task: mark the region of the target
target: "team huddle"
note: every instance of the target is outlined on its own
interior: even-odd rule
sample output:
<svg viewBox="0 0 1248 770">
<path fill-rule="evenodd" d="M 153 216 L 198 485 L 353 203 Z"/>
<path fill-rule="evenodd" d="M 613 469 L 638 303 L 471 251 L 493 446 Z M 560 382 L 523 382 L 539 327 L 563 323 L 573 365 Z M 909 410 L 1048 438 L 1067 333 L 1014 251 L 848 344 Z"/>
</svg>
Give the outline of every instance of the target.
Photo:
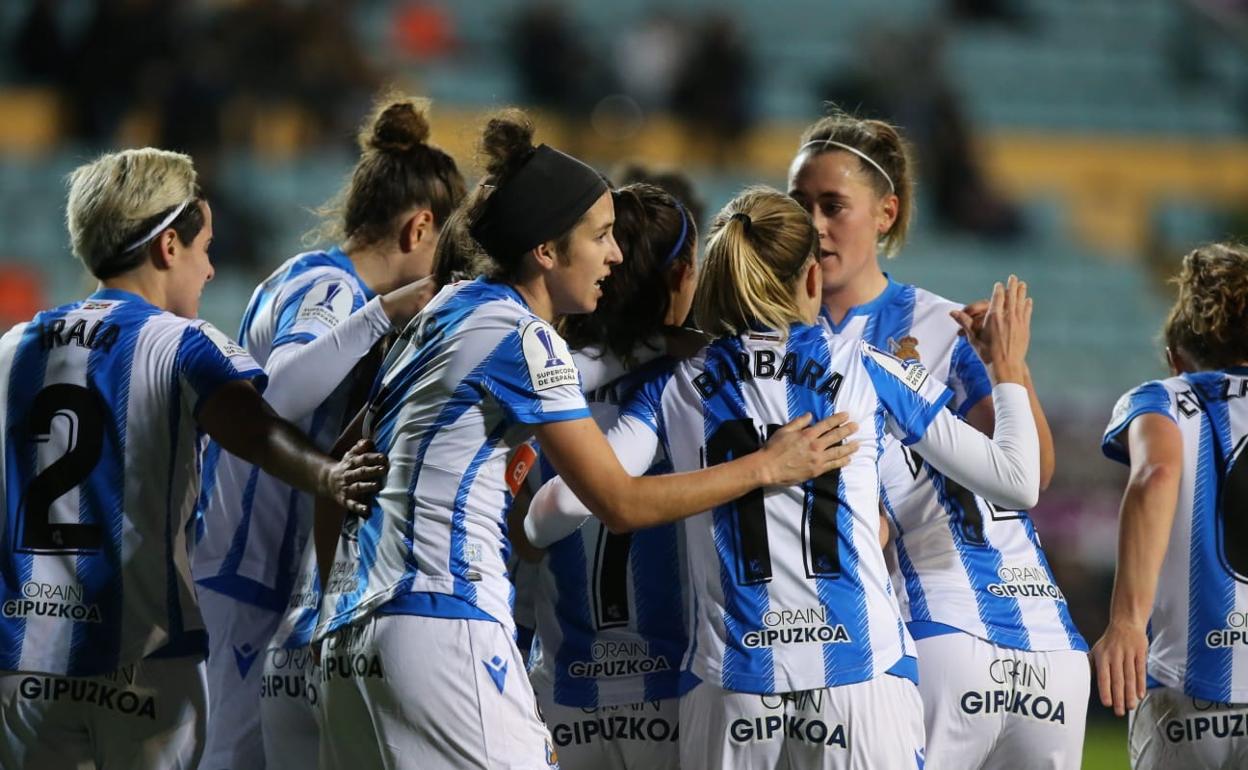
<svg viewBox="0 0 1248 770">
<path fill-rule="evenodd" d="M 74 251 L 101 285 L 88 299 L 45 311 L 1 337 L 0 766 L 7 768 L 818 768 L 1079 768 L 1091 678 L 1088 653 L 1028 513 L 1055 470 L 1053 440 L 1026 364 L 1033 301 L 1018 278 L 966 290 L 989 298 L 963 305 L 890 278 L 880 264 L 904 246 L 916 186 L 906 144 L 894 126 L 834 111 L 798 138 L 785 192 L 750 186 L 703 225 L 696 197 L 681 175 L 634 172 L 613 184 L 584 162 L 534 140 L 533 123 L 515 109 L 491 117 L 480 139 L 485 174 L 470 188 L 452 157 L 431 144 L 423 103 L 391 95 L 364 125 L 359 160 L 321 235 L 329 247 L 292 256 L 254 290 L 235 341 L 197 317 L 200 292 L 211 276 L 212 215 L 188 156 L 148 148 L 107 154 L 71 174 L 66 218 Z M 1174 377 L 1132 388 L 1110 417 L 1104 452 L 1129 465 L 1110 627 L 1090 652 L 1102 701 L 1130 719 L 1133 768 L 1232 768 L 1248 764 L 1248 531 L 1235 514 L 1248 502 L 1248 251 L 1220 243 L 1188 254 L 1164 335 Z"/>
</svg>

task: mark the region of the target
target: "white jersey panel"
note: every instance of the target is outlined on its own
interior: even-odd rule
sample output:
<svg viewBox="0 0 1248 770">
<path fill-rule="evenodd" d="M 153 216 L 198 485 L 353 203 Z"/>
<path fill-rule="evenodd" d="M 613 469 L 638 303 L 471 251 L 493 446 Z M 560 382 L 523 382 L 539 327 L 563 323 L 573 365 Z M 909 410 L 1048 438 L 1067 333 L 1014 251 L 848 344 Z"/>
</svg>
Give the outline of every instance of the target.
<svg viewBox="0 0 1248 770">
<path fill-rule="evenodd" d="M 672 524 L 621 534 L 610 533 L 596 518 L 590 518 L 575 532 L 550 546 L 531 581 L 540 654 L 530 675 L 536 691 L 561 706 L 589 709 L 676 698 L 696 683 L 695 678 L 680 671 L 687 644 L 686 599 L 688 595 L 683 540 L 679 526 Z M 618 421 L 621 407 L 642 384 L 670 373 L 673 362 L 660 360 L 640 368 L 586 395 L 592 415 L 604 432 Z M 672 469 L 661 450 L 654 457 L 650 473 L 666 473 Z"/>
<path fill-rule="evenodd" d="M 198 585 L 273 611 L 284 611 L 296 581 L 303 551 L 309 539 L 314 499 L 210 442 L 206 455 L 204 494 L 201 501 L 202 531 L 194 550 L 194 572 Z M 274 352 L 287 345 L 305 345 L 328 333 L 364 306 L 373 293 L 359 279 L 349 258 L 337 248 L 327 252 L 309 252 L 292 257 L 255 289 L 240 328 L 240 340 L 256 360 L 267 367 Z M 353 379 L 347 376 L 311 414 L 288 416 L 322 450 L 329 449 L 341 429 Z M 300 383 L 285 382 L 281 387 L 301 387 Z"/>
<path fill-rule="evenodd" d="M 860 343 L 838 344 L 817 327 L 794 326 L 786 341 L 771 334 L 750 334 L 713 343 L 699 356 L 681 364 L 670 378 L 644 386 L 624 414 L 653 426 L 667 448 L 675 471 L 688 471 L 734 459 L 757 449 L 772 430 L 807 412 L 817 420 L 843 409 L 858 423 L 860 448 L 848 466 L 798 487 L 755 491 L 729 504 L 685 520 L 685 531 L 694 606 L 688 664 L 695 675 L 724 689 L 761 694 L 791 692 L 864 681 L 891 670 L 912 674 L 913 661 L 904 662 L 903 627 L 879 543 L 877 452 L 885 431 L 885 415 L 892 417 L 909 442 L 918 440 L 952 394 L 915 364 L 906 364 Z"/>
<path fill-rule="evenodd" d="M 105 288 L 87 300 L 40 313 L 32 322 L 10 331 L 0 343 L 0 378 L 5 384 L 1 441 L 5 464 L 0 496 L 4 501 L 0 609 L 0 670 L 25 670 L 81 676 L 110 672 L 153 652 L 190 654 L 203 651 L 202 623 L 195 605 L 188 560 L 186 532 L 199 490 L 201 441 L 195 415 L 203 399 L 228 380 L 253 379 L 263 389 L 264 374 L 246 352 L 209 324 L 173 316 L 126 292 Z"/>
<path fill-rule="evenodd" d="M 893 542 L 897 565 L 893 575 L 904 616 L 917 636 L 954 628 L 1006 647 L 1027 650 L 1086 650 L 1041 549 L 1039 538 L 1026 512 L 1003 510 L 939 473 L 897 440 L 887 439 L 880 460 L 883 505 L 897 534 Z M 918 360 L 954 393 L 949 406 L 961 417 L 992 392 L 985 368 L 948 313 L 962 306 L 919 288 L 891 281 L 880 297 L 853 310 L 838 326 L 824 314 L 822 323 L 839 339 L 861 339 L 906 360 Z"/>
<path fill-rule="evenodd" d="M 365 430 L 390 460 L 390 471 L 368 519 L 350 519 L 345 525 L 322 603 L 316 638 L 385 606 L 385 612 L 471 619 L 491 619 L 512 627 L 512 589 L 505 570 L 509 549 L 504 518 L 512 500 L 504 478 L 507 453 L 531 434 L 531 424 L 589 417 L 578 373 L 563 339 L 530 311 L 518 293 L 503 284 L 483 279 L 447 286 L 409 326 L 390 353 L 372 392 Z"/>
<path fill-rule="evenodd" d="M 1178 504 L 1150 618 L 1149 678 L 1194 697 L 1218 703 L 1248 703 L 1248 524 L 1245 520 L 1248 502 L 1248 368 L 1203 372 L 1146 383 L 1125 394 L 1116 406 L 1102 445 L 1110 458 L 1129 464 L 1125 434 L 1132 421 L 1143 414 L 1160 414 L 1174 421 L 1183 435 L 1183 463 Z"/>
</svg>

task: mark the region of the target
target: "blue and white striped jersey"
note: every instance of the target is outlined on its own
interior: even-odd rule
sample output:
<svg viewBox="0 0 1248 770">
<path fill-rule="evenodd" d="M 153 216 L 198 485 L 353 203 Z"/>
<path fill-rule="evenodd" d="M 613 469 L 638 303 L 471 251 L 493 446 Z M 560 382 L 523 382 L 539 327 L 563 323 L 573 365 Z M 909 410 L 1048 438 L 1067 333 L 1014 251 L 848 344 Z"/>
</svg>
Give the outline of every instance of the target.
<svg viewBox="0 0 1248 770">
<path fill-rule="evenodd" d="M 820 326 L 794 325 L 785 341 L 774 334 L 755 333 L 719 340 L 666 376 L 647 383 L 625 409 L 620 424 L 643 423 L 659 437 L 677 473 L 718 464 L 757 450 L 771 431 L 807 412 L 817 421 L 841 410 L 858 423 L 861 447 L 847 466 L 796 487 L 756 490 L 730 504 L 690 517 L 684 525 L 693 606 L 690 648 L 684 666 L 700 678 L 727 690 L 768 694 L 851 684 L 889 672 L 913 676 L 917 668 L 904 651 L 904 629 L 879 542 L 877 449 L 888 430 L 917 442 L 953 394 L 916 363 L 904 363 L 868 345 L 833 341 Z"/>
<path fill-rule="evenodd" d="M 510 548 L 504 519 L 511 502 L 504 473 L 508 451 L 530 436 L 534 424 L 590 417 L 577 369 L 561 336 L 530 311 L 520 294 L 505 284 L 481 279 L 445 287 L 408 327 L 389 354 L 371 394 L 364 430 L 391 462 L 388 475 L 367 519 L 351 517 L 344 526 L 322 602 L 315 639 L 379 610 L 383 612 L 494 620 L 512 629 L 512 588 L 505 569 Z"/>
<path fill-rule="evenodd" d="M 1183 444 L 1183 463 L 1177 507 L 1149 621 L 1150 643 L 1147 668 L 1150 679 L 1184 691 L 1189 696 L 1219 703 L 1248 703 L 1248 452 L 1248 366 L 1226 370 L 1202 372 L 1145 383 L 1128 392 L 1118 401 L 1101 445 L 1107 457 L 1128 464 L 1127 431 L 1132 421 L 1143 414 L 1160 414 L 1176 422 Z"/>
<path fill-rule="evenodd" d="M 0 337 L 0 442 L 5 464 L 0 490 L 4 502 L 0 560 L 0 670 L 80 676 L 104 674 L 157 651 L 203 651 L 202 625 L 192 584 L 186 533 L 200 487 L 202 440 L 195 418 L 203 399 L 229 380 L 250 379 L 263 389 L 266 377 L 248 353 L 206 322 L 177 317 L 124 290 L 102 289 L 86 300 L 43 312 Z"/>
<path fill-rule="evenodd" d="M 205 479 L 200 508 L 200 534 L 193 551 L 193 570 L 198 585 L 248 603 L 278 611 L 286 609 L 310 533 L 314 498 L 221 449 L 211 441 L 205 459 Z M 238 337 L 251 355 L 267 369 L 279 355 L 286 355 L 328 333 L 362 307 L 374 295 L 359 278 L 350 259 L 338 248 L 327 251 L 308 252 L 292 257 L 255 289 L 244 316 Z M 353 380 L 349 377 L 337 383 L 276 381 L 273 386 L 283 388 L 320 388 L 329 395 L 308 414 L 282 414 L 303 431 L 315 445 L 326 451 L 340 432 Z"/>
<path fill-rule="evenodd" d="M 891 439 L 885 442 L 880 457 L 883 507 L 898 535 L 894 539 L 897 567 L 892 575 L 906 621 L 917 638 L 960 630 L 1004 647 L 1032 651 L 1087 650 L 1044 556 L 1036 529 L 1025 511 L 1005 511 L 943 475 L 900 442 Z M 948 313 L 962 306 L 911 285 L 891 281 L 879 298 L 851 310 L 838 326 L 823 314 L 824 325 L 839 339 L 860 339 L 907 360 L 920 360 L 934 378 L 945 383 L 954 393 L 949 405 L 960 417 L 992 392 L 985 368 Z"/>
<path fill-rule="evenodd" d="M 537 637 L 541 652 L 530 674 L 535 690 L 552 692 L 554 701 L 565 706 L 587 708 L 629 704 L 677 697 L 696 684 L 696 679 L 680 670 L 687 645 L 687 582 L 682 530 L 675 523 L 625 534 L 612 534 L 595 518 L 591 518 L 574 533 L 550 546 L 538 569 L 533 585 Z M 604 432 L 617 422 L 622 406 L 643 383 L 669 374 L 675 363 L 660 359 L 587 394 L 591 412 Z M 661 450 L 654 458 L 653 473 L 670 472 L 670 465 Z"/>
</svg>

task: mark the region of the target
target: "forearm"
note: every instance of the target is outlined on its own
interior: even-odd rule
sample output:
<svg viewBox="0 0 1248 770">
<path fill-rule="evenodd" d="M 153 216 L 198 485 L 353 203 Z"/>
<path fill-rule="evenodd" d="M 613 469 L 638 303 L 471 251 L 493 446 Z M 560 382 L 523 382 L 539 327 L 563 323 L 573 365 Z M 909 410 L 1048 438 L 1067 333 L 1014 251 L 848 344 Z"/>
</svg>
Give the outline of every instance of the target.
<svg viewBox="0 0 1248 770">
<path fill-rule="evenodd" d="M 936 468 L 974 492 L 1003 507 L 1012 510 L 1026 509 L 1035 504 L 1039 490 L 1038 440 L 1025 389 L 1020 384 L 1005 383 L 994 386 L 993 397 L 996 425 L 992 439 L 943 410 L 913 447 Z"/>
<path fill-rule="evenodd" d="M 1039 442 L 1040 478 L 1040 491 L 1046 490 L 1052 479 L 1055 469 L 1056 458 L 1052 433 L 1029 371 L 1028 367 L 1024 373 L 1024 384 L 1027 389 L 1029 400 Z"/>
<path fill-rule="evenodd" d="M 301 346 L 291 343 L 278 348 L 266 364 L 266 372 L 269 376 L 268 401 L 277 413 L 290 420 L 300 420 L 313 412 L 340 384 L 377 341 L 391 330 L 391 324 L 378 298 L 374 298 L 328 333 Z"/>
<path fill-rule="evenodd" d="M 663 475 L 634 477 L 624 473 L 606 475 L 601 484 L 585 485 L 579 479 L 565 478 L 567 485 L 612 532 L 627 532 L 673 522 L 732 501 L 755 489 L 767 485 L 756 452 L 739 459 L 696 471 Z"/>
<path fill-rule="evenodd" d="M 1145 627 L 1150 615 L 1174 517 L 1174 504 L 1169 502 L 1171 486 L 1177 489 L 1177 481 L 1171 479 L 1169 471 L 1161 467 L 1152 467 L 1134 474 L 1124 495 L 1120 515 L 1117 564 L 1110 610 L 1111 622 L 1126 623 L 1138 628 Z"/>
<path fill-rule="evenodd" d="M 262 414 L 239 420 L 238 438 L 229 445 L 218 439 L 223 448 L 293 487 L 318 496 L 332 496 L 333 492 L 330 482 L 333 461 L 322 452 L 293 424 L 282 418 L 266 406 Z"/>
</svg>

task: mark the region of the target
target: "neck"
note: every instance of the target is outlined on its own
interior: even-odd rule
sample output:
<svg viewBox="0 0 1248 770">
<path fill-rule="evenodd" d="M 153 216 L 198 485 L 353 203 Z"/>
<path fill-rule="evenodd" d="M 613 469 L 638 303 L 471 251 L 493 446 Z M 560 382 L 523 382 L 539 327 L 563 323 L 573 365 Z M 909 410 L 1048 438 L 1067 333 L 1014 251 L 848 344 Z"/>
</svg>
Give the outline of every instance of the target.
<svg viewBox="0 0 1248 770">
<path fill-rule="evenodd" d="M 375 294 L 384 294 L 398 287 L 399 282 L 392 267 L 402 255 L 397 255 L 382 244 L 360 245 L 349 239 L 341 248 L 351 261 L 360 280 Z"/>
<path fill-rule="evenodd" d="M 834 323 L 840 323 L 850 310 L 873 300 L 882 294 L 888 285 L 888 279 L 877 266 L 872 270 L 868 271 L 846 285 L 831 291 L 825 289 L 822 295 L 822 304 Z"/>
<path fill-rule="evenodd" d="M 145 266 L 120 275 L 99 282 L 98 287 L 126 291 L 139 296 L 151 304 L 162 309 L 168 309 L 168 302 L 167 293 L 161 275 Z"/>
<path fill-rule="evenodd" d="M 528 305 L 531 311 L 540 318 L 549 323 L 553 323 L 555 319 L 553 305 L 545 284 L 540 275 L 533 275 L 525 280 L 518 280 L 509 284 L 521 295 Z"/>
</svg>

